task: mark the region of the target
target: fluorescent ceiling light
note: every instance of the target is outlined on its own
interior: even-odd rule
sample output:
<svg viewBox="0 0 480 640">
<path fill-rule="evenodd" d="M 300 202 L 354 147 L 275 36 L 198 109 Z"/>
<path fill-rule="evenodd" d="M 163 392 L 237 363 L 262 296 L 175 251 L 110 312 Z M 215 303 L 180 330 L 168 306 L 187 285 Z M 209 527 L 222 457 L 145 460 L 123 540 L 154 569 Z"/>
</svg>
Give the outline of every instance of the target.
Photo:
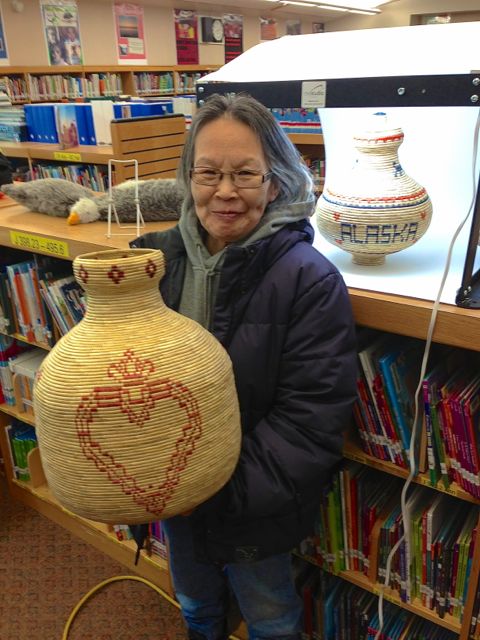
<svg viewBox="0 0 480 640">
<path fill-rule="evenodd" d="M 372 0 L 356 0 L 342 4 L 333 2 L 329 2 L 329 0 L 306 0 L 304 3 L 303 0 L 266 0 L 272 2 L 276 2 L 284 6 L 288 6 L 289 4 L 308 7 L 315 7 L 324 10 L 328 10 L 344 12 L 359 13 L 365 15 L 372 15 L 380 13 L 382 11 L 376 7 L 387 4 L 393 0 L 387 0 L 383 2 Z"/>
<path fill-rule="evenodd" d="M 377 9 L 366 10 L 368 9 L 348 9 L 348 13 L 352 13 L 364 15 L 375 15 L 381 12 Z"/>
<path fill-rule="evenodd" d="M 315 4 L 316 8 L 326 10 L 324 9 L 328 10 L 340 12 L 345 12 L 348 10 L 344 7 L 337 6 L 333 5 L 331 5 Z"/>
<path fill-rule="evenodd" d="M 341 6 L 348 9 L 371 10 L 376 9 L 380 5 L 384 5 L 390 3 L 392 0 L 381 1 L 377 0 L 344 0 L 346 1 L 321 0 L 321 4 L 328 5 Z"/>
<path fill-rule="evenodd" d="M 306 7 L 311 7 L 318 8 L 318 5 L 310 2 L 304 2 L 296 0 L 295 1 L 291 0 L 280 0 L 280 4 L 284 6 L 293 5 L 301 6 Z"/>
</svg>

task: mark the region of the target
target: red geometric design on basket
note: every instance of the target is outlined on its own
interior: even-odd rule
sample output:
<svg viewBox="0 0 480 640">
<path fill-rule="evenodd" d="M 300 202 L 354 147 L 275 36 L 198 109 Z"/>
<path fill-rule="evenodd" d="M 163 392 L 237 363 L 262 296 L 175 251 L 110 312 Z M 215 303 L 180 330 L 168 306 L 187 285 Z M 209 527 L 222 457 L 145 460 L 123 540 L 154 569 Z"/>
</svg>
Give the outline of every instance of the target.
<svg viewBox="0 0 480 640">
<path fill-rule="evenodd" d="M 343 244 L 343 240 L 341 239 L 339 239 L 335 238 L 335 242 L 340 245 Z"/>
<path fill-rule="evenodd" d="M 84 265 L 81 265 L 79 271 L 79 275 L 80 279 L 85 283 L 83 284 L 87 284 L 89 277 L 88 271 L 86 269 Z"/>
<path fill-rule="evenodd" d="M 106 374 L 118 382 L 110 386 L 94 387 L 90 393 L 82 397 L 76 412 L 75 423 L 77 434 L 83 454 L 88 460 L 92 461 L 101 473 L 105 473 L 110 481 L 119 487 L 124 494 L 132 497 L 134 502 L 159 518 L 179 483 L 188 463 L 188 459 L 195 450 L 196 442 L 202 435 L 202 421 L 197 401 L 187 386 L 179 381 L 163 378 L 154 379 L 155 367 L 152 361 L 135 356 L 134 350 L 125 351 L 120 361 L 109 366 Z M 111 453 L 103 449 L 94 434 L 95 418 L 102 409 L 118 408 L 135 427 L 142 428 L 149 419 L 157 403 L 169 399 L 175 401 L 180 409 L 184 411 L 186 420 L 174 445 L 164 475 L 158 485 L 151 484 L 144 486 L 129 472 L 125 464 Z"/>
<path fill-rule="evenodd" d="M 388 196 L 380 196 L 366 197 L 342 195 L 330 190 L 329 195 L 334 198 L 340 199 L 345 202 L 362 203 L 383 203 L 388 204 L 397 202 L 414 203 L 425 199 L 427 195 L 426 190 L 422 187 L 416 191 L 408 194 Z"/>
<path fill-rule="evenodd" d="M 150 278 L 154 277 L 155 274 L 157 270 L 157 267 L 154 262 L 150 259 L 149 259 L 145 267 L 145 270 L 147 274 Z"/>
<path fill-rule="evenodd" d="M 340 214 L 338 213 L 334 213 L 333 216 L 334 219 L 337 223 L 340 219 Z"/>
<path fill-rule="evenodd" d="M 404 139 L 404 134 L 401 132 L 381 137 L 377 136 L 369 137 L 363 137 L 360 135 L 354 136 L 354 140 L 357 142 L 382 143 L 391 142 L 395 142 Z"/>
<path fill-rule="evenodd" d="M 109 272 L 107 274 L 110 279 L 116 284 L 119 284 L 122 279 L 125 278 L 125 273 L 115 265 L 113 265 Z"/>
</svg>

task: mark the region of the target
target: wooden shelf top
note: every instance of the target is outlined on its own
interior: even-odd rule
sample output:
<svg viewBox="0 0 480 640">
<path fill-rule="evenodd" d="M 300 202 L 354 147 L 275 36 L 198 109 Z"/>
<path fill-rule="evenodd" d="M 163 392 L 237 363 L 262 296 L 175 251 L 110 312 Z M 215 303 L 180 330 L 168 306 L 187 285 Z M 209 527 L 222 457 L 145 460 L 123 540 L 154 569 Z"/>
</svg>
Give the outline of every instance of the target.
<svg viewBox="0 0 480 640">
<path fill-rule="evenodd" d="M 135 230 L 117 229 L 112 225 L 112 232 L 125 234 L 131 231 L 131 235 L 114 235 L 110 238 L 106 237 L 107 223 L 98 221 L 93 223 L 76 225 L 69 225 L 66 219 L 33 212 L 6 197 L 0 200 L 0 246 L 6 246 L 73 260 L 78 254 L 112 248 L 127 248 L 135 236 Z M 148 223 L 142 232 L 166 229 L 174 225 L 176 221 Z M 38 246 L 34 240 L 39 238 L 47 240 Z M 66 253 L 59 252 L 57 248 L 64 249 L 66 245 Z"/>
<path fill-rule="evenodd" d="M 193 64 L 189 65 L 148 65 L 144 66 L 128 65 L 72 65 L 56 67 L 42 65 L 36 66 L 32 65 L 26 66 L 6 66 L 1 68 L 1 75 L 29 74 L 44 74 L 69 75 L 81 73 L 121 73 L 151 71 L 189 71 L 193 72 L 200 71 L 212 71 L 218 69 L 220 65 L 212 64 L 201 65 L 199 64 Z"/>
<path fill-rule="evenodd" d="M 319 133 L 288 133 L 289 139 L 295 144 L 302 144 L 323 145 L 324 143 L 323 134 Z"/>
<path fill-rule="evenodd" d="M 357 324 L 402 335 L 426 339 L 433 306 L 433 301 L 354 288 L 349 288 L 355 318 Z M 452 304 L 440 303 L 433 336 L 433 340 L 440 343 L 480 351 L 480 310 L 462 308 Z"/>
<path fill-rule="evenodd" d="M 42 159 L 56 161 L 62 161 L 83 162 L 89 164 L 107 164 L 109 159 L 114 157 L 113 150 L 111 145 L 98 146 L 90 145 L 81 145 L 64 149 L 58 144 L 52 144 L 28 142 L 18 142 L 0 141 L 0 149 L 6 156 L 13 157 L 21 157 L 33 159 Z"/>
<path fill-rule="evenodd" d="M 0 149 L 5 156 L 12 157 L 18 157 L 29 158 L 29 150 L 32 144 L 28 142 L 23 142 L 1 141 L 0 144 Z"/>
</svg>

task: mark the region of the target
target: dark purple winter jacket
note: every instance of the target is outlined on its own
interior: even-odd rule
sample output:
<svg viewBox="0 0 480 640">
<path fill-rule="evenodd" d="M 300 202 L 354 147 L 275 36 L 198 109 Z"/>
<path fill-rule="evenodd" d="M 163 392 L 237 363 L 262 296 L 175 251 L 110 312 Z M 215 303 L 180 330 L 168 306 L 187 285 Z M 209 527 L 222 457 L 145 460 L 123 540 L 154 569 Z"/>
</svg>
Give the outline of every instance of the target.
<svg viewBox="0 0 480 640">
<path fill-rule="evenodd" d="M 228 351 L 233 364 L 242 421 L 242 447 L 239 462 L 231 479 L 218 493 L 195 510 L 191 518 L 198 557 L 219 562 L 251 561 L 290 550 L 313 530 L 321 495 L 342 455 L 342 433 L 348 424 L 356 392 L 356 347 L 353 318 L 348 295 L 343 279 L 335 267 L 312 246 L 313 230 L 309 222 L 305 220 L 288 225 L 273 235 L 243 247 L 231 245 L 226 250 L 214 312 L 212 332 Z M 187 254 L 177 227 L 164 232 L 148 233 L 132 242 L 132 246 L 159 248 L 165 253 L 166 273 L 160 284 L 162 296 L 169 307 L 178 310 Z"/>
</svg>

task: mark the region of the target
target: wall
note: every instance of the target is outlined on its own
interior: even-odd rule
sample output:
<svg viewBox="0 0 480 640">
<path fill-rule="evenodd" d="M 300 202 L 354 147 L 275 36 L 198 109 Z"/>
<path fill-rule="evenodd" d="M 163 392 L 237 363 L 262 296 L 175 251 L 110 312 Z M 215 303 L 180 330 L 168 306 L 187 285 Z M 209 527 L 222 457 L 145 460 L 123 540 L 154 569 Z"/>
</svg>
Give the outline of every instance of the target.
<svg viewBox="0 0 480 640">
<path fill-rule="evenodd" d="M 444 13 L 464 11 L 478 11 L 480 7 L 478 0 L 397 0 L 381 9 L 382 13 L 374 16 L 367 16 L 353 15 L 330 22 L 325 25 L 326 31 L 331 31 L 374 28 L 393 27 L 410 25 L 410 16 L 414 14 L 423 14 Z"/>
<path fill-rule="evenodd" d="M 17 66 L 49 65 L 41 17 L 39 0 L 24 0 L 24 10 L 19 14 L 12 10 L 9 0 L 2 0 L 2 12 L 10 65 Z M 112 65 L 117 64 L 115 36 L 112 3 L 107 0 L 77 0 L 84 61 L 85 65 Z M 146 41 L 148 64 L 157 65 L 172 65 L 177 64 L 172 2 L 168 0 L 138 0 L 138 4 L 144 4 Z M 198 11 L 199 15 L 222 15 L 222 13 L 241 13 L 244 17 L 244 49 L 250 48 L 260 41 L 259 16 L 269 13 L 242 9 L 237 6 L 222 5 L 220 11 L 211 6 L 209 11 Z M 224 61 L 224 46 L 199 44 L 199 64 L 215 64 L 222 65 Z M 318 21 L 318 17 L 302 15 L 302 33 L 311 33 L 312 22 Z M 285 18 L 298 18 L 294 13 L 281 17 L 276 15 L 278 23 L 278 32 L 280 36 L 285 34 Z M 175 6 L 182 9 L 182 2 L 178 1 Z"/>
</svg>

